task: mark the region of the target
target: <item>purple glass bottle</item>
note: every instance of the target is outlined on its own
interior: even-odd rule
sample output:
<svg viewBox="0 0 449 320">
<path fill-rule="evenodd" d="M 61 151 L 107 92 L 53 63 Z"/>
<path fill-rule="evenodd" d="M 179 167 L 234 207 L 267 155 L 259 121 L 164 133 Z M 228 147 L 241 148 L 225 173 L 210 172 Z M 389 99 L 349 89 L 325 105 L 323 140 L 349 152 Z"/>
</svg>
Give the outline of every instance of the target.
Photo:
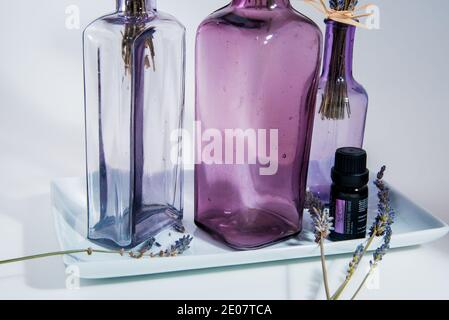
<svg viewBox="0 0 449 320">
<path fill-rule="evenodd" d="M 335 151 L 342 147 L 354 147 L 361 148 L 363 144 L 365 127 L 368 105 L 368 95 L 364 89 L 353 77 L 352 68 L 354 40 L 356 27 L 340 23 L 330 20 L 326 20 L 325 54 L 323 64 L 323 71 L 320 79 L 313 135 L 308 181 L 308 186 L 324 203 L 329 204 L 330 190 L 332 184 L 331 175 L 331 169 L 334 163 Z"/>
<path fill-rule="evenodd" d="M 319 28 L 310 20 L 293 9 L 289 0 L 234 0 L 231 4 L 209 16 L 198 28 L 196 48 L 196 89 L 197 157 L 195 175 L 195 223 L 230 246 L 237 249 L 253 249 L 272 244 L 299 233 L 302 228 L 302 218 L 315 103 L 319 72 L 321 35 Z"/>
<path fill-rule="evenodd" d="M 85 109 L 86 117 L 86 136 L 89 239 L 113 247 L 132 247 L 179 221 L 183 214 L 182 192 L 183 178 L 180 143 L 172 143 L 173 135 L 182 127 L 184 98 L 185 29 L 174 17 L 156 10 L 155 0 L 117 0 L 117 12 L 98 19 L 89 25 L 84 32 Z"/>
</svg>

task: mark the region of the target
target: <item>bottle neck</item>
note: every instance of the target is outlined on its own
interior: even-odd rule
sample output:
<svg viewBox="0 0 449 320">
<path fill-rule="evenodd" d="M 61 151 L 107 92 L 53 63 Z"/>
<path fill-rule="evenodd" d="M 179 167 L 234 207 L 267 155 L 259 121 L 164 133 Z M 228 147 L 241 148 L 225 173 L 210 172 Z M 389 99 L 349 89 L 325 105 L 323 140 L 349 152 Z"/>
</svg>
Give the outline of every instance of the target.
<svg viewBox="0 0 449 320">
<path fill-rule="evenodd" d="M 270 9 L 281 8 L 285 8 L 290 6 L 290 0 L 232 0 L 232 6 L 240 8 L 266 8 Z"/>
<path fill-rule="evenodd" d="M 157 8 L 156 4 L 156 0 L 117 0 L 117 11 L 132 15 L 136 15 L 145 13 L 151 11 L 155 11 Z"/>
<path fill-rule="evenodd" d="M 325 20 L 326 25 L 325 48 L 323 63 L 323 72 L 322 77 L 327 78 L 331 69 L 335 72 L 339 73 L 339 76 L 347 78 L 352 78 L 353 56 L 354 43 L 356 27 L 329 20 Z"/>
</svg>

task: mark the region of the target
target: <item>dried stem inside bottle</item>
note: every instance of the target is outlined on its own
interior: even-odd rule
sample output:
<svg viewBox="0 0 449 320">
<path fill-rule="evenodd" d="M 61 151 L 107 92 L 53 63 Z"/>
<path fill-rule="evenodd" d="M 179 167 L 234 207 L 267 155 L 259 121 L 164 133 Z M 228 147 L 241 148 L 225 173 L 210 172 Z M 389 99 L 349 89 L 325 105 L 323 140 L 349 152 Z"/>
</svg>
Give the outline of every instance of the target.
<svg viewBox="0 0 449 320">
<path fill-rule="evenodd" d="M 129 15 L 135 16 L 136 15 L 142 15 L 146 13 L 146 5 L 145 0 L 128 0 L 125 5 L 125 13 Z"/>
<path fill-rule="evenodd" d="M 346 53 L 347 31 L 348 27 L 345 25 L 336 24 L 334 27 L 330 60 L 328 77 L 326 82 L 319 113 L 323 119 L 332 120 L 343 120 L 347 115 L 348 119 L 351 115 L 351 108 L 348 94 L 348 90 L 346 78 Z"/>
<path fill-rule="evenodd" d="M 351 108 L 348 93 L 348 89 L 346 79 L 346 46 L 348 25 L 337 23 L 334 27 L 331 55 L 328 78 L 325 87 L 319 112 L 323 120 L 343 120 L 347 116 L 349 119 L 351 115 Z M 339 11 L 346 11 L 354 10 L 359 0 L 331 0 L 330 5 L 331 9 Z"/>
<path fill-rule="evenodd" d="M 137 37 L 145 31 L 145 18 L 147 15 L 146 0 L 130 0 L 126 2 L 125 9 L 125 16 L 133 18 L 125 25 L 124 32 L 121 33 L 123 38 L 122 45 L 122 54 L 125 66 L 125 74 L 131 74 L 132 58 L 132 47 Z M 156 71 L 155 60 L 155 50 L 153 38 L 154 31 L 145 41 L 145 47 L 148 52 L 145 56 L 145 68 L 153 68 L 153 71 Z"/>
</svg>

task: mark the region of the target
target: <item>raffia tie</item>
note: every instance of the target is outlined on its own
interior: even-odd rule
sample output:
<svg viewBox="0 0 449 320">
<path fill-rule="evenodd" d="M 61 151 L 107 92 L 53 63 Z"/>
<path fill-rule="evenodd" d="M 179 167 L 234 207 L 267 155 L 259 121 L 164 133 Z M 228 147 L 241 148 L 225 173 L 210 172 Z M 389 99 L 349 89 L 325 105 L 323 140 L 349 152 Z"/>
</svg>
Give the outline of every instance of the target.
<svg viewBox="0 0 449 320">
<path fill-rule="evenodd" d="M 328 19 L 345 24 L 368 29 L 368 26 L 356 20 L 363 17 L 367 17 L 373 15 L 370 13 L 359 13 L 365 10 L 372 5 L 368 4 L 361 6 L 356 7 L 352 10 L 340 10 L 342 11 L 332 9 L 327 7 L 324 0 L 303 0 L 312 6 L 319 11 L 323 13 L 326 17 Z"/>
</svg>

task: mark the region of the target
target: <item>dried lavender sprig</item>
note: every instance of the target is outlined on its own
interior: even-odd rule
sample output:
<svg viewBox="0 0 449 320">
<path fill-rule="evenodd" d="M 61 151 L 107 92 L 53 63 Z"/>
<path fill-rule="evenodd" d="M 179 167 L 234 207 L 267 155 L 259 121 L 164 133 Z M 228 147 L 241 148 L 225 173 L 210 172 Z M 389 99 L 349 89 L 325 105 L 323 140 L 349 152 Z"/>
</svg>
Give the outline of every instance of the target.
<svg viewBox="0 0 449 320">
<path fill-rule="evenodd" d="M 338 300 L 342 294 L 353 277 L 359 266 L 363 258 L 366 254 L 371 245 L 375 238 L 375 236 L 371 236 L 366 243 L 359 245 L 354 253 L 351 261 L 347 270 L 345 279 L 344 281 L 333 295 L 332 294 L 331 300 Z"/>
<path fill-rule="evenodd" d="M 324 242 L 328 237 L 333 229 L 333 218 L 329 216 L 328 212 L 326 212 L 324 205 L 319 198 L 309 191 L 306 195 L 305 207 L 309 212 L 311 214 L 314 226 L 315 242 L 319 244 L 320 248 L 321 263 L 322 267 L 323 279 L 325 290 L 327 300 L 330 300 L 330 293 L 327 270 L 325 256 Z"/>
<path fill-rule="evenodd" d="M 395 218 L 395 214 L 391 206 L 390 191 L 386 186 L 383 180 L 387 166 L 383 166 L 377 175 L 377 178 L 374 183 L 378 190 L 378 213 L 372 226 L 369 233 L 369 238 L 366 243 L 359 246 L 354 254 L 349 266 L 345 280 L 343 283 L 332 297 L 333 300 L 337 300 L 349 283 L 357 269 L 362 259 L 365 255 L 376 237 L 384 237 L 384 245 L 377 249 L 375 253 L 377 259 L 381 259 L 388 249 L 392 233 L 391 225 L 394 223 Z"/>
<path fill-rule="evenodd" d="M 369 262 L 371 266 L 377 266 L 383 259 L 387 252 L 390 248 L 390 244 L 392 236 L 392 230 L 391 226 L 387 226 L 386 230 L 384 234 L 384 239 L 383 243 L 373 254 L 373 260 Z"/>
<path fill-rule="evenodd" d="M 136 248 L 137 252 L 132 252 L 134 251 L 129 252 L 129 256 L 132 258 L 139 259 L 143 257 L 145 253 L 151 250 L 154 244 L 155 246 L 156 242 L 156 239 L 153 237 L 152 237 Z M 124 252 L 124 250 L 121 251 Z"/>
<path fill-rule="evenodd" d="M 314 208 L 315 213 L 312 217 L 314 223 L 315 233 L 315 242 L 317 243 L 328 238 L 332 230 L 334 230 L 333 225 L 333 221 L 334 219 L 330 216 L 328 211 L 319 211 L 315 209 Z"/>
<path fill-rule="evenodd" d="M 354 10 L 358 3 L 358 0 L 331 0 L 329 1 L 330 7 L 331 9 L 340 11 L 347 10 Z"/>
<path fill-rule="evenodd" d="M 354 10 L 356 7 L 358 3 L 358 0 L 353 0 L 349 2 L 348 5 L 348 10 Z"/>
<path fill-rule="evenodd" d="M 320 211 L 324 210 L 325 207 L 321 200 L 315 195 L 311 192 L 307 192 L 306 194 L 305 201 L 305 209 L 309 210 L 309 211 L 314 208 L 315 208 Z"/>
<path fill-rule="evenodd" d="M 390 194 L 390 190 L 385 185 L 382 179 L 386 168 L 383 167 L 377 178 L 378 178 L 375 183 L 379 191 L 378 196 L 379 200 L 378 213 L 376 220 L 371 229 L 370 233 L 372 236 L 383 237 L 383 242 L 381 246 L 374 251 L 373 258 L 370 262 L 370 269 L 352 298 L 353 301 L 364 287 L 367 281 L 387 253 L 390 248 L 390 244 L 392 236 L 392 224 L 394 223 L 396 215 L 391 205 Z"/>
<path fill-rule="evenodd" d="M 164 254 L 152 254 L 154 253 L 147 254 L 150 244 L 154 239 L 150 239 L 148 243 L 143 245 L 143 247 L 136 251 L 126 251 L 123 249 L 117 251 L 115 250 L 105 250 L 89 248 L 85 249 L 81 249 L 61 251 L 45 253 L 34 255 L 11 259 L 4 260 L 0 260 L 0 265 L 45 258 L 50 257 L 85 253 L 90 256 L 95 253 L 102 254 L 114 254 L 122 256 L 128 255 L 130 258 L 137 259 L 141 259 L 144 257 L 171 257 L 184 254 L 190 247 L 193 237 L 187 234 L 178 240 L 166 250 L 161 252 Z M 153 245 L 151 243 L 151 248 Z"/>
<path fill-rule="evenodd" d="M 370 261 L 370 267 L 369 271 L 364 278 L 362 282 L 350 300 L 354 300 L 365 286 L 367 281 L 371 276 L 376 268 L 377 268 L 379 264 L 383 259 L 387 252 L 390 248 L 390 243 L 392 234 L 392 230 L 391 227 L 387 227 L 386 231 L 385 231 L 383 244 L 373 253 L 373 260 Z"/>
<path fill-rule="evenodd" d="M 370 230 L 370 236 L 374 235 L 378 237 L 383 237 L 387 231 L 388 228 L 394 223 L 395 217 L 395 213 L 391 205 L 390 194 L 390 190 L 385 184 L 383 180 L 384 175 L 386 168 L 385 165 L 378 174 L 376 181 L 374 183 L 378 190 L 378 197 L 379 201 L 378 208 L 378 213 L 374 223 Z"/>
<path fill-rule="evenodd" d="M 193 237 L 189 235 L 185 235 L 164 251 L 165 250 L 161 250 L 159 253 L 154 254 L 150 254 L 150 257 L 171 257 L 179 255 L 181 255 L 190 248 L 190 245 L 193 239 Z"/>
<path fill-rule="evenodd" d="M 0 260 L 0 265 L 14 263 L 23 261 L 39 259 L 56 256 L 65 255 L 77 254 L 84 253 L 91 255 L 94 253 L 109 253 L 120 254 L 120 252 L 105 251 L 95 250 L 91 248 L 86 248 L 88 249 L 71 250 L 52 252 L 33 255 L 23 257 L 4 260 Z"/>
<path fill-rule="evenodd" d="M 333 229 L 333 221 L 334 219 L 330 216 L 328 211 L 324 209 L 324 206 L 320 199 L 314 195 L 309 191 L 306 196 L 305 208 L 309 210 L 313 221 L 314 226 L 315 242 L 320 244 L 320 241 L 328 238 L 330 234 Z"/>
<path fill-rule="evenodd" d="M 365 250 L 365 246 L 364 244 L 360 244 L 357 248 L 353 255 L 353 257 L 349 265 L 348 271 L 347 272 L 346 279 L 350 278 L 355 272 L 364 254 Z"/>
<path fill-rule="evenodd" d="M 333 229 L 333 219 L 326 210 L 318 198 L 314 197 L 311 203 L 313 205 L 309 209 L 310 214 L 311 214 L 314 226 L 315 242 L 319 244 L 320 250 L 320 254 L 322 269 L 324 286 L 327 300 L 330 300 L 330 293 L 328 277 L 325 255 L 324 241 L 328 238 L 330 234 Z"/>
</svg>

